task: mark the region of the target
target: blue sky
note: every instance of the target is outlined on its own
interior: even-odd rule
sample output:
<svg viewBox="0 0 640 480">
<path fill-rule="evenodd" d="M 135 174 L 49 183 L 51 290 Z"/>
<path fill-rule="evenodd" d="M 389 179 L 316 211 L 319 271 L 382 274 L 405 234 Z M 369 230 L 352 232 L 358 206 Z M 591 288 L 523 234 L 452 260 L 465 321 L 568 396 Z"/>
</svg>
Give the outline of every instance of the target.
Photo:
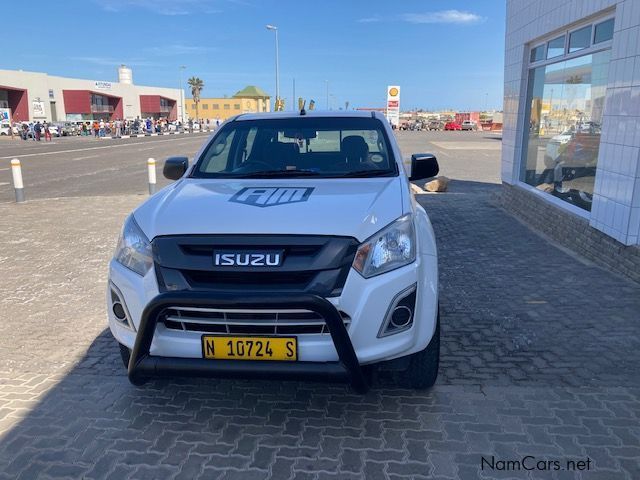
<svg viewBox="0 0 640 480">
<path fill-rule="evenodd" d="M 0 59 L 0 69 L 20 69 L 72 77 L 114 81 L 117 77 L 117 66 L 124 62 L 133 68 L 134 84 L 177 87 L 179 83 L 179 65 L 186 65 L 184 77 L 196 75 L 205 81 L 202 97 L 232 95 L 248 84 L 256 84 L 271 94 L 275 93 L 274 34 L 264 28 L 267 23 L 278 25 L 280 42 L 280 90 L 289 107 L 292 94 L 292 80 L 296 78 L 296 97 L 313 98 L 322 109 L 326 103 L 326 81 L 329 81 L 330 102 L 333 108 L 343 107 L 348 100 L 353 107 L 380 107 L 384 105 L 387 85 L 397 84 L 402 87 L 401 108 L 448 108 L 463 109 L 502 108 L 505 6 L 502 0 L 431 1 L 333 0 L 68 0 L 58 2 L 31 0 L 26 8 L 19 2 L 3 2 L 4 16 L 15 20 L 4 24 L 4 37 L 21 40 L 10 44 L 20 48 L 3 49 Z M 35 29 L 25 36 L 25 24 Z"/>
</svg>

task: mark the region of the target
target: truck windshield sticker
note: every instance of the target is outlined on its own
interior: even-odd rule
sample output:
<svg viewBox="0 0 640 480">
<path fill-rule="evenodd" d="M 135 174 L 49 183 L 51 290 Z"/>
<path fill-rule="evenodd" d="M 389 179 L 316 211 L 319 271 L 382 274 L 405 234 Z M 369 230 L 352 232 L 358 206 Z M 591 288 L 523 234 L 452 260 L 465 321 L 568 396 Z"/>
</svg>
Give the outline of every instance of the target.
<svg viewBox="0 0 640 480">
<path fill-rule="evenodd" d="M 266 207 L 307 201 L 315 187 L 247 187 L 242 189 L 233 196 L 229 201 L 260 207 Z"/>
</svg>

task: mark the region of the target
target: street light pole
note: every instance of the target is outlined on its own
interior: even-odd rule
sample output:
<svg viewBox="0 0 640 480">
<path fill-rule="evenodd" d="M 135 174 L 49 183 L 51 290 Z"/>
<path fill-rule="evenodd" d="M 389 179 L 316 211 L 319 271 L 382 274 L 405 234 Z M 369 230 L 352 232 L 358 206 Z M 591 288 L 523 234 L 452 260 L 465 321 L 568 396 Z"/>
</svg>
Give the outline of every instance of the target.
<svg viewBox="0 0 640 480">
<path fill-rule="evenodd" d="M 265 25 L 267 29 L 275 32 L 275 50 L 276 56 L 275 54 L 276 70 L 276 103 L 280 99 L 279 90 L 279 50 L 278 29 L 276 26 L 268 24 L 270 25 Z"/>
<path fill-rule="evenodd" d="M 180 99 L 181 113 L 180 118 L 180 122 L 184 125 L 185 120 L 184 111 L 184 97 L 182 76 L 183 70 L 187 68 L 183 65 L 184 66 L 180 66 L 179 71 L 180 82 L 179 89 Z"/>
</svg>

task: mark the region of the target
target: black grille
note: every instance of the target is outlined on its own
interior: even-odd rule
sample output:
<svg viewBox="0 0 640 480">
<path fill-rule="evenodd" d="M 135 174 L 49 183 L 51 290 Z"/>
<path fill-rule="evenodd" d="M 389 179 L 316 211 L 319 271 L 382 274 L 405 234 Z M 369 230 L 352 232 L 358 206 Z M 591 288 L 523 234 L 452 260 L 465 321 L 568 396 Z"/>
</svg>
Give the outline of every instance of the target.
<svg viewBox="0 0 640 480">
<path fill-rule="evenodd" d="M 312 293 L 326 297 L 340 295 L 353 261 L 358 244 L 357 240 L 348 237 L 264 235 L 195 235 L 191 236 L 170 236 L 158 237 L 152 242 L 158 280 L 162 291 L 177 290 L 197 290 L 227 292 L 263 292 Z M 213 260 L 215 250 L 247 252 L 253 250 L 263 252 L 280 252 L 284 259 L 280 266 L 259 267 L 215 266 Z"/>
<path fill-rule="evenodd" d="M 243 272 L 245 273 L 196 271 L 184 270 L 183 274 L 188 283 L 195 288 L 207 288 L 214 285 L 219 288 L 227 290 L 241 287 L 253 290 L 259 290 L 270 284 L 277 284 L 279 289 L 285 290 L 298 289 L 304 289 L 315 275 L 315 272 L 288 272 L 284 273 L 274 272 Z"/>
</svg>

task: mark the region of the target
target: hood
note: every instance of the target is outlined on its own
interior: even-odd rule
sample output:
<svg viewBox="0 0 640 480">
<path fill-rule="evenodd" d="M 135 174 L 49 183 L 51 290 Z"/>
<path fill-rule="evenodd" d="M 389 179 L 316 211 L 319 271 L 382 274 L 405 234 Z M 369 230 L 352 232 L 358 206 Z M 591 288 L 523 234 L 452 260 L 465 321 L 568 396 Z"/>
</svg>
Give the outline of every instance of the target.
<svg viewBox="0 0 640 480">
<path fill-rule="evenodd" d="M 297 234 L 350 236 L 362 241 L 402 215 L 402 188 L 401 177 L 382 177 L 376 178 L 341 179 L 236 179 L 230 180 L 185 178 L 166 188 L 141 205 L 134 213 L 135 219 L 150 240 L 157 236 L 193 234 Z"/>
</svg>

